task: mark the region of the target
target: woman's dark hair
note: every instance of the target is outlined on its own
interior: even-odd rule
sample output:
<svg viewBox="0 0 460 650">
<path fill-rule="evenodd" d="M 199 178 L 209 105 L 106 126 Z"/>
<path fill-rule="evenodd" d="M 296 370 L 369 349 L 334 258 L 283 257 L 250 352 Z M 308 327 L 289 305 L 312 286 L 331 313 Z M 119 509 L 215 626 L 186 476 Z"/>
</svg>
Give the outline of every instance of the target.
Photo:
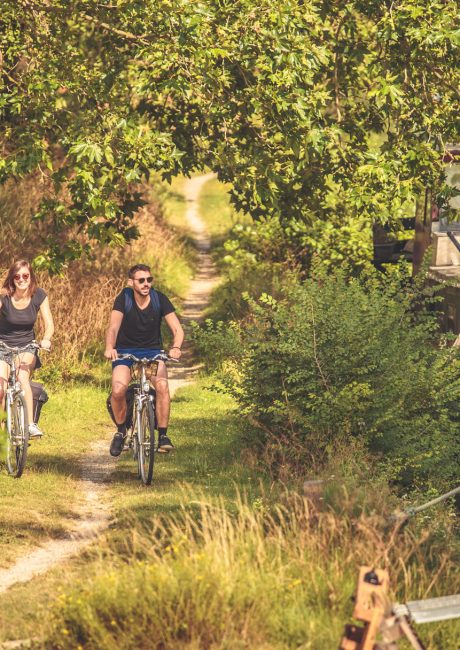
<svg viewBox="0 0 460 650">
<path fill-rule="evenodd" d="M 139 271 L 144 271 L 150 273 L 151 273 L 151 270 L 149 266 L 144 264 L 136 264 L 129 269 L 128 274 L 129 279 L 133 279 L 135 274 Z"/>
<path fill-rule="evenodd" d="M 6 279 L 3 284 L 3 289 L 6 290 L 7 295 L 11 296 L 15 293 L 16 287 L 14 281 L 14 277 L 19 271 L 22 267 L 27 267 L 28 271 L 30 275 L 30 283 L 28 292 L 29 296 L 33 296 L 37 288 L 37 282 L 35 274 L 32 267 L 28 261 L 23 259 L 13 263 L 8 271 Z"/>
</svg>

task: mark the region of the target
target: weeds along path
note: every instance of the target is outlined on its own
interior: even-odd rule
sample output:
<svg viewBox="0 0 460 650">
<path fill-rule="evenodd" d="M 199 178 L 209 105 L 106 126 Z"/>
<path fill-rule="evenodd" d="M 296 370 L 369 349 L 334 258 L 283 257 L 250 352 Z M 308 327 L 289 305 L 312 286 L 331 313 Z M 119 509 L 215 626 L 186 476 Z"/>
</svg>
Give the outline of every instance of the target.
<svg viewBox="0 0 460 650">
<path fill-rule="evenodd" d="M 78 507 L 76 523 L 66 538 L 51 541 L 22 557 L 11 567 L 0 571 L 0 594 L 16 584 L 27 582 L 36 576 L 44 573 L 72 556 L 76 555 L 95 540 L 100 533 L 107 527 L 111 518 L 111 509 L 104 492 L 116 462 L 108 454 L 109 439 L 105 438 L 96 442 L 81 462 L 81 499 Z M 198 198 L 204 184 L 213 178 L 213 173 L 186 180 L 183 190 L 186 201 L 186 218 L 198 251 L 197 271 L 184 304 L 181 318 L 185 324 L 200 317 L 208 302 L 211 291 L 216 282 L 216 272 L 209 252 L 210 240 L 206 232 L 205 226 L 198 214 Z M 172 395 L 179 388 L 193 381 L 199 366 L 194 365 L 189 347 L 186 345 L 184 351 L 184 364 L 171 372 L 170 388 Z"/>
</svg>

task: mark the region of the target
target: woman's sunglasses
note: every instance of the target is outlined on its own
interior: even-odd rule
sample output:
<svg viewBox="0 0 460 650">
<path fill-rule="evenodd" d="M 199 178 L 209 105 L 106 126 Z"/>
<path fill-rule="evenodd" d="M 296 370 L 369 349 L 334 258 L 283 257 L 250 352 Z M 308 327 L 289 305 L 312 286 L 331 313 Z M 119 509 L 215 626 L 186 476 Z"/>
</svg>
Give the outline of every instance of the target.
<svg viewBox="0 0 460 650">
<path fill-rule="evenodd" d="M 152 283 L 153 279 L 153 276 L 147 276 L 149 277 L 138 278 L 135 280 L 141 284 L 146 283 L 144 282 L 151 283 Z"/>
<path fill-rule="evenodd" d="M 28 280 L 31 274 L 27 273 L 19 274 L 19 273 L 14 275 L 14 280 L 18 281 L 22 279 L 24 280 Z"/>
</svg>

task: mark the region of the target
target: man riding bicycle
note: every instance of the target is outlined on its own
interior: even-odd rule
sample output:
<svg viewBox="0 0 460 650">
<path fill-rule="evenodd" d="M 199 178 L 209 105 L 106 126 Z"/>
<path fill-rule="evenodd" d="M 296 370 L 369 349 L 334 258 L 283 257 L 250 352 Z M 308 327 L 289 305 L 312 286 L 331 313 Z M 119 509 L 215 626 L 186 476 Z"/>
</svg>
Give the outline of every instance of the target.
<svg viewBox="0 0 460 650">
<path fill-rule="evenodd" d="M 117 429 L 111 442 L 110 451 L 111 456 L 119 456 L 123 448 L 127 430 L 126 424 L 127 412 L 126 392 L 131 378 L 131 368 L 133 361 L 129 359 L 118 359 L 119 354 L 131 354 L 148 358 L 154 358 L 162 350 L 161 323 L 163 317 L 173 336 L 173 342 L 168 354 L 171 358 L 180 359 L 184 333 L 173 306 L 164 294 L 152 288 L 152 275 L 148 265 L 138 264 L 130 268 L 128 275 L 128 286 L 115 299 L 106 336 L 105 357 L 112 361 L 112 387 L 111 406 Z M 156 376 L 151 378 L 156 392 L 156 410 L 159 438 L 157 451 L 166 453 L 175 448 L 167 435 L 170 410 L 170 399 L 166 364 L 160 360 Z"/>
</svg>

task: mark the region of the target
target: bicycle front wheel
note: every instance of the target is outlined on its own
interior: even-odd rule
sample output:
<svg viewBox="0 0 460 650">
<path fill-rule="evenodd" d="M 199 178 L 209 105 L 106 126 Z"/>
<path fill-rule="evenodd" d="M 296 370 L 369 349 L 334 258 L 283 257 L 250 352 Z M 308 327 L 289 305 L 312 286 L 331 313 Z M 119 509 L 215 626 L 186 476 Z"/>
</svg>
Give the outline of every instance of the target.
<svg viewBox="0 0 460 650">
<path fill-rule="evenodd" d="M 142 481 L 145 485 L 150 485 L 152 481 L 154 464 L 155 450 L 155 416 L 152 402 L 148 401 L 143 404 L 140 416 L 140 425 L 138 433 L 139 437 L 138 456 L 139 473 Z"/>
<path fill-rule="evenodd" d="M 29 438 L 28 424 L 28 415 L 24 396 L 19 393 L 14 396 L 9 408 L 9 416 L 7 419 L 7 463 L 8 473 L 16 478 L 21 476 L 25 467 L 27 455 Z"/>
</svg>

